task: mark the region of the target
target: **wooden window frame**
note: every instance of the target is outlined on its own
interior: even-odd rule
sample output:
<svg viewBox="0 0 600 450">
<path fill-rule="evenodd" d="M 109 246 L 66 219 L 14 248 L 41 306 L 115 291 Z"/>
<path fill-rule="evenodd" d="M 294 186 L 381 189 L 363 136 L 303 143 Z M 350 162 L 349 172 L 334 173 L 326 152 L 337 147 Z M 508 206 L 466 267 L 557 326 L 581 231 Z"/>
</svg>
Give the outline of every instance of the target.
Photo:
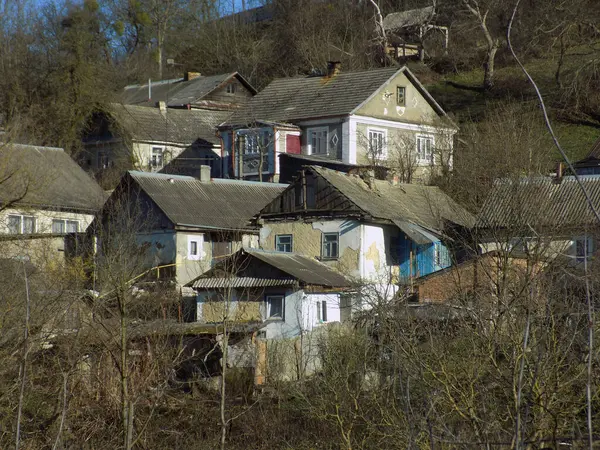
<svg viewBox="0 0 600 450">
<path fill-rule="evenodd" d="M 339 257 L 339 248 L 340 232 L 324 232 L 322 235 L 321 258 L 323 260 L 337 260 Z M 335 244 L 335 255 L 332 254 L 331 250 L 325 251 L 332 245 L 330 244 Z M 327 238 L 331 236 L 335 236 L 337 240 L 333 241 L 328 241 Z"/>
<path fill-rule="evenodd" d="M 279 234 L 275 236 L 275 247 L 277 251 L 281 252 L 292 253 L 293 251 L 293 235 L 291 234 Z M 281 238 L 289 238 L 289 243 L 284 243 L 282 244 L 279 242 Z M 289 251 L 287 250 L 280 250 L 280 245 L 285 246 L 289 246 Z"/>
</svg>

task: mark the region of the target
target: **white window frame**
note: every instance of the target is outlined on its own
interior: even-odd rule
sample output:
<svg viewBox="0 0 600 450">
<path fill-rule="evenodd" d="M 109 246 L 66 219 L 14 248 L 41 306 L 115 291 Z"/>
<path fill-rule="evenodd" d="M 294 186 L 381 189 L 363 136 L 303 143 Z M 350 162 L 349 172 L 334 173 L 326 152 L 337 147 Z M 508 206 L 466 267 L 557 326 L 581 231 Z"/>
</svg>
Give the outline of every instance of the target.
<svg viewBox="0 0 600 450">
<path fill-rule="evenodd" d="M 336 260 L 339 258 L 340 250 L 340 232 L 324 232 L 322 235 L 322 239 L 321 260 Z M 332 236 L 334 235 L 338 236 L 335 242 L 336 247 L 336 251 L 334 256 L 328 255 L 325 254 L 326 244 L 331 244 L 332 241 L 327 242 L 326 237 L 328 236 Z"/>
<path fill-rule="evenodd" d="M 243 135 L 244 139 L 243 144 L 243 155 L 259 155 L 260 153 L 261 140 L 260 137 L 261 137 L 260 133 L 248 133 Z"/>
<path fill-rule="evenodd" d="M 53 234 L 61 234 L 72 233 L 69 231 L 67 231 L 67 226 L 69 222 L 78 224 L 77 225 L 77 230 L 74 232 L 79 232 L 80 230 L 80 221 L 75 219 L 61 218 L 53 218 L 51 224 L 51 230 Z M 55 222 L 61 222 L 62 224 L 63 231 L 55 233 L 53 229 L 54 227 Z"/>
<path fill-rule="evenodd" d="M 275 247 L 277 251 L 290 253 L 293 252 L 293 235 L 291 234 L 279 234 L 275 236 Z M 280 238 L 289 238 L 289 243 L 285 243 L 281 244 L 279 243 Z M 289 251 L 287 250 L 280 250 L 279 247 L 280 245 L 285 246 L 289 246 Z"/>
<path fill-rule="evenodd" d="M 278 320 L 285 321 L 285 295 L 279 294 L 273 295 L 266 295 L 264 302 L 265 320 Z M 273 299 L 281 299 L 281 310 L 282 316 L 276 316 L 272 315 L 271 308 Z"/>
<path fill-rule="evenodd" d="M 230 95 L 234 95 L 235 94 L 237 89 L 237 85 L 235 83 L 231 83 L 226 86 L 226 93 Z"/>
<path fill-rule="evenodd" d="M 328 321 L 327 301 L 325 300 L 320 300 L 316 302 L 317 314 L 317 322 L 320 323 L 327 323 Z"/>
<path fill-rule="evenodd" d="M 150 156 L 150 167 L 153 169 L 157 169 L 159 170 L 163 168 L 165 164 L 165 156 L 166 150 L 164 146 L 152 146 Z M 156 160 L 155 156 L 160 156 L 160 165 Z M 155 151 L 160 152 L 160 154 L 156 154 Z"/>
<path fill-rule="evenodd" d="M 419 134 L 416 136 L 415 149 L 417 157 L 417 162 L 421 165 L 433 165 L 434 163 L 435 136 L 428 134 Z M 428 156 L 422 157 L 419 151 L 419 144 L 420 140 L 431 141 L 431 146 L 429 158 Z"/>
<path fill-rule="evenodd" d="M 309 149 L 309 155 L 327 155 L 329 148 L 329 127 L 325 126 L 323 127 L 312 127 L 307 129 L 307 145 Z M 316 151 L 313 145 L 313 134 L 324 133 L 325 133 L 325 147 L 324 151 Z"/>
<path fill-rule="evenodd" d="M 189 260 L 198 261 L 203 259 L 204 255 L 203 247 L 204 239 L 203 235 L 188 235 L 187 240 L 187 259 Z M 195 243 L 196 247 L 196 252 L 194 255 L 192 252 L 192 243 Z"/>
<path fill-rule="evenodd" d="M 368 127 L 367 130 L 367 140 L 368 156 L 375 156 L 376 159 L 387 159 L 387 130 L 378 128 L 372 128 Z M 381 145 L 382 143 L 381 151 L 376 153 L 372 151 L 371 144 L 372 135 L 382 135 L 382 140 Z"/>
<path fill-rule="evenodd" d="M 396 86 L 396 102 L 397 106 L 400 106 L 405 107 L 406 105 L 406 93 L 407 89 L 406 86 Z M 403 101 L 401 102 L 398 101 L 399 93 L 400 90 L 404 91 L 403 92 Z"/>
<path fill-rule="evenodd" d="M 36 216 L 28 214 L 9 214 L 7 218 L 7 228 L 9 234 L 35 234 L 37 230 L 37 220 Z M 19 220 L 19 230 L 15 233 L 11 232 L 8 223 L 11 217 L 17 217 Z M 33 219 L 33 229 L 31 233 L 25 233 L 24 226 L 25 218 L 29 218 Z"/>
</svg>

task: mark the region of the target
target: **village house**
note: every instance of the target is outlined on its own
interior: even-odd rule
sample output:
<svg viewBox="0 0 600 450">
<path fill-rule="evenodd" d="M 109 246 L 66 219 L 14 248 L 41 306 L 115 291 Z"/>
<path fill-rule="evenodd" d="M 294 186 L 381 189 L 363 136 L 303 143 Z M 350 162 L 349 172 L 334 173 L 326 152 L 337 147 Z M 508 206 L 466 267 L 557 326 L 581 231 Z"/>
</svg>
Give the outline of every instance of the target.
<svg viewBox="0 0 600 450">
<path fill-rule="evenodd" d="M 545 259 L 550 259 L 560 256 L 568 259 L 575 264 L 591 260 L 598 247 L 598 222 L 574 176 L 557 177 L 532 177 L 517 179 L 505 179 L 497 180 L 485 201 L 475 224 L 475 230 L 483 250 L 488 251 L 494 250 L 524 252 Z M 581 180 L 592 200 L 596 209 L 600 208 L 600 175 L 580 175 Z"/>
<path fill-rule="evenodd" d="M 297 154 L 334 160 L 349 164 L 393 167 L 403 181 L 426 180 L 436 169 L 452 166 L 453 141 L 457 128 L 444 111 L 407 67 L 396 67 L 357 72 L 341 72 L 338 62 L 331 62 L 326 75 L 276 79 L 231 116 L 219 129 L 223 144 L 223 176 L 253 180 L 278 181 L 280 175 L 279 154 Z"/>
<path fill-rule="evenodd" d="M 0 232 L 3 258 L 22 257 L 34 261 L 63 259 L 65 250 L 65 237 L 70 234 L 84 232 L 102 206 L 106 197 L 100 186 L 81 169 L 63 149 L 10 143 L 0 144 Z"/>
<path fill-rule="evenodd" d="M 258 227 L 250 223 L 253 216 L 283 191 L 285 185 L 210 178 L 210 167 L 202 166 L 198 178 L 188 176 L 130 171 L 125 174 L 107 202 L 92 230 L 98 238 L 100 252 L 104 235 L 115 241 L 114 233 L 133 233 L 138 244 L 143 250 L 144 269 L 152 269 L 153 278 L 173 280 L 181 287 L 212 267 L 218 259 L 228 255 L 242 247 L 258 247 Z"/>
<path fill-rule="evenodd" d="M 233 111 L 243 106 L 257 92 L 238 72 L 208 76 L 203 76 L 195 72 L 189 72 L 182 78 L 154 82 L 150 80 L 148 84 L 127 86 L 123 92 L 120 103 L 110 104 L 106 110 L 97 112 L 93 117 L 83 140 L 84 150 L 79 159 L 80 165 L 86 170 L 94 174 L 105 185 L 112 188 L 126 170 L 134 170 L 171 173 L 196 176 L 201 164 L 211 166 L 212 177 L 221 177 L 221 142 L 216 133 L 216 127 L 230 117 Z"/>
<path fill-rule="evenodd" d="M 441 43 L 440 47 L 443 52 L 447 51 L 448 45 L 448 27 L 440 25 L 436 23 L 436 15 L 434 6 L 427 6 L 427 7 L 408 10 L 391 13 L 386 16 L 383 21 L 383 25 L 388 43 L 387 51 L 390 56 L 397 60 L 417 59 L 423 62 L 426 54 L 425 41 L 428 37 L 430 41 L 434 33 L 440 37 Z M 427 51 L 437 50 L 428 48 Z"/>
<path fill-rule="evenodd" d="M 600 138 L 598 138 L 593 145 L 591 150 L 585 158 L 574 163 L 573 162 L 573 167 L 578 175 L 600 175 Z M 561 170 L 562 166 L 558 168 Z"/>
<path fill-rule="evenodd" d="M 121 104 L 130 105 L 156 107 L 163 101 L 168 108 L 234 110 L 243 106 L 257 92 L 244 77 L 237 72 L 205 76 L 197 72 L 187 72 L 184 77 L 175 79 L 156 81 L 149 80 L 148 84 L 132 85 L 126 86 L 121 97 Z"/>
<path fill-rule="evenodd" d="M 263 249 L 297 253 L 320 261 L 359 282 L 390 286 L 410 284 L 414 279 L 445 268 L 465 257 L 469 229 L 475 218 L 437 187 L 378 180 L 368 171 L 363 171 L 362 176 L 344 173 L 316 166 L 308 166 L 295 181 L 276 198 L 261 210 L 256 222 L 261 224 L 260 245 Z"/>
<path fill-rule="evenodd" d="M 344 305 L 349 306 L 348 302 L 344 303 L 344 295 L 350 291 L 352 284 L 348 279 L 338 272 L 313 258 L 291 253 L 244 248 L 218 264 L 213 268 L 188 284 L 196 293 L 196 320 L 205 323 L 221 323 L 226 319 L 234 323 L 259 323 L 266 322 L 262 329 L 261 336 L 267 339 L 293 338 L 325 324 L 342 321 L 344 315 L 348 318 L 350 311 L 344 311 Z"/>
<path fill-rule="evenodd" d="M 108 187 L 113 187 L 125 171 L 133 169 L 150 172 L 164 172 L 188 175 L 198 173 L 201 164 L 211 166 L 211 175 L 219 178 L 221 174 L 221 148 L 220 139 L 216 136 L 215 127 L 231 115 L 229 111 L 166 108 L 163 102 L 158 108 L 118 104 L 110 104 L 107 111 L 96 114 L 84 139 L 84 150 L 79 157 L 80 165 L 87 171 L 92 173 Z"/>
</svg>

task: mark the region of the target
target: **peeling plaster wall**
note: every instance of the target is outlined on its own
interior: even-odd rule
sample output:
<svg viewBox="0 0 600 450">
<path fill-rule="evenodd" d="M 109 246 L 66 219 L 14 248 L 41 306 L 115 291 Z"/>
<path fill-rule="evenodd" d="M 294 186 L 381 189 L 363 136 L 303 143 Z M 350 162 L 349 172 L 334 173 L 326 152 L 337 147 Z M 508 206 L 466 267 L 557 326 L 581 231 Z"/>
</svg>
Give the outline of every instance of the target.
<svg viewBox="0 0 600 450">
<path fill-rule="evenodd" d="M 298 221 L 274 223 L 267 223 L 261 228 L 260 237 L 260 247 L 267 250 L 275 250 L 275 235 L 293 234 L 293 252 L 309 257 L 321 259 L 322 233 L 335 232 L 340 233 L 339 244 L 339 259 L 329 261 L 325 260 L 321 262 L 332 266 L 341 272 L 353 277 L 360 276 L 359 256 L 360 250 L 360 222 L 353 220 L 334 220 L 308 223 Z"/>
<path fill-rule="evenodd" d="M 267 295 L 284 295 L 285 311 L 285 320 L 272 320 L 263 328 L 267 339 L 281 339 L 297 337 L 301 334 L 303 319 L 303 307 L 304 291 L 268 289 L 262 292 L 252 300 L 248 300 L 248 292 L 243 290 L 235 291 L 229 300 L 228 315 L 229 320 L 238 322 L 263 321 L 262 310 L 263 301 Z M 227 305 L 223 293 L 216 291 L 204 291 L 197 294 L 197 321 L 205 323 L 219 323 L 223 321 Z"/>
</svg>

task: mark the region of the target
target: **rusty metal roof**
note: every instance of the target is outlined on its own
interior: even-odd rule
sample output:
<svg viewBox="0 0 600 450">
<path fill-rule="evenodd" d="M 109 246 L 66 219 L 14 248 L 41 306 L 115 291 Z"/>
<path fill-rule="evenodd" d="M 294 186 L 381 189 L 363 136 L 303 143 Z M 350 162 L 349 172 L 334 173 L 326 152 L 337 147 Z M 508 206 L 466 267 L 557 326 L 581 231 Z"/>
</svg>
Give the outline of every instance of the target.
<svg viewBox="0 0 600 450">
<path fill-rule="evenodd" d="M 286 185 L 275 183 L 267 183 L 233 180 L 219 179 L 203 182 L 193 177 L 164 174 L 130 171 L 129 175 L 175 225 L 195 227 L 208 229 L 241 230 L 254 229 L 250 224 L 251 218 L 285 189 Z"/>
<path fill-rule="evenodd" d="M 293 253 L 244 248 L 220 263 L 214 268 L 187 284 L 198 289 L 215 289 L 229 287 L 256 287 L 289 286 L 298 283 L 305 286 L 318 286 L 332 288 L 347 288 L 352 286 L 352 282 L 343 275 L 332 268 L 312 258 Z M 253 258 L 276 269 L 286 276 L 268 278 L 256 277 L 257 265 L 252 262 Z M 222 268 L 237 267 L 237 272 L 234 277 L 229 276 L 228 271 Z"/>
<path fill-rule="evenodd" d="M 534 177 L 515 180 L 500 180 L 495 183 L 481 210 L 476 223 L 476 227 L 482 229 L 498 228 L 515 229 L 527 228 L 531 229 L 546 228 L 556 229 L 566 227 L 582 227 L 588 225 L 598 225 L 595 218 L 586 201 L 582 191 L 574 177 L 566 176 L 559 183 L 555 178 L 547 177 Z M 600 208 L 600 176 L 596 175 L 580 176 L 580 177 L 596 208 Z"/>
</svg>

